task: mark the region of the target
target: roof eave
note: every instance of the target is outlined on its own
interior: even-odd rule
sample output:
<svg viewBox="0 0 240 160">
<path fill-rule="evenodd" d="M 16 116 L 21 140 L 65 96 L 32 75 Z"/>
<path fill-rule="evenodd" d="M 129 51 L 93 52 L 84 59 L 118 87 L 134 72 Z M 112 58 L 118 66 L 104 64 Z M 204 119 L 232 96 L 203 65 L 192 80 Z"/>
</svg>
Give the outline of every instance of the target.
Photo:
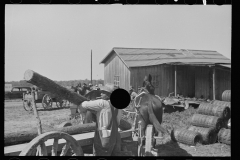
<svg viewBox="0 0 240 160">
<path fill-rule="evenodd" d="M 119 58 L 125 65 L 129 70 L 129 67 L 126 63 L 121 57 L 114 49 L 114 47 L 103 59 L 99 64 L 104 63 L 104 62 L 110 54 L 114 51 Z"/>
<path fill-rule="evenodd" d="M 114 49 L 115 48 L 111 49 L 111 51 L 101 60 L 99 64 L 105 63 L 104 62 L 109 55 L 111 54 Z"/>
</svg>

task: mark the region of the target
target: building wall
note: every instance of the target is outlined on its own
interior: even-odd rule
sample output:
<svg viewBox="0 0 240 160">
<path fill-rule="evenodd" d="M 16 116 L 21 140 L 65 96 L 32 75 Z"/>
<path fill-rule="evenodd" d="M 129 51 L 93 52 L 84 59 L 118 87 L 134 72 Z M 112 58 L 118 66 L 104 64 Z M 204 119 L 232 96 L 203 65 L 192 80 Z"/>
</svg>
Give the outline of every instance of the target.
<svg viewBox="0 0 240 160">
<path fill-rule="evenodd" d="M 153 78 L 153 82 L 154 80 L 154 76 L 158 78 L 156 78 L 156 83 L 152 83 L 155 87 L 155 94 L 162 96 L 167 96 L 169 93 L 174 92 L 174 67 L 170 65 L 157 65 L 155 66 L 138 67 L 134 67 L 130 68 L 131 74 L 131 83 L 130 83 L 134 88 L 136 91 L 139 85 L 140 86 L 142 87 L 144 77 L 149 74 L 151 74 Z"/>
<path fill-rule="evenodd" d="M 157 82 L 154 84 L 155 88 L 155 94 L 159 95 L 160 96 L 168 96 L 169 94 L 170 93 L 175 92 L 175 66 L 173 65 L 168 65 L 165 64 L 161 65 L 152 66 L 144 67 L 135 67 L 130 69 L 131 71 L 131 83 L 136 90 L 138 86 L 142 86 L 143 80 L 145 75 L 151 74 L 153 76 L 157 76 Z M 176 66 L 177 74 L 177 94 L 181 94 L 181 95 L 190 97 L 194 97 L 195 93 L 195 76 L 194 67 L 184 66 Z"/>
<path fill-rule="evenodd" d="M 212 97 L 213 91 L 212 85 L 213 83 L 212 77 L 213 71 L 212 73 L 212 68 L 211 68 L 207 66 L 199 66 L 195 67 L 195 97 L 199 98 L 203 97 L 201 98 L 213 99 L 213 95 Z"/>
<path fill-rule="evenodd" d="M 183 95 L 185 97 L 192 97 L 201 98 L 201 97 L 213 100 L 213 68 L 206 66 L 186 66 L 176 65 L 177 75 L 177 94 Z M 162 96 L 167 96 L 171 93 L 175 91 L 175 78 L 174 76 L 175 66 L 171 65 L 155 65 L 157 66 L 135 67 L 130 68 L 131 74 L 130 83 L 136 91 L 139 85 L 142 87 L 143 80 L 146 75 L 151 74 L 152 76 L 157 75 L 158 77 L 158 85 L 155 84 L 155 94 Z M 231 75 L 230 71 L 227 71 L 216 69 L 215 85 L 216 91 L 215 89 L 216 99 L 221 100 L 222 93 L 226 90 L 231 89 Z"/>
<path fill-rule="evenodd" d="M 184 66 L 178 65 L 177 67 L 176 65 L 177 77 L 177 94 L 183 95 L 185 97 L 194 97 L 195 95 L 195 67 L 191 66 Z"/>
<path fill-rule="evenodd" d="M 222 100 L 222 93 L 226 90 L 231 90 L 231 73 L 230 69 L 227 70 L 217 69 L 215 71 L 216 76 L 215 76 L 216 92 L 216 99 L 218 100 Z"/>
<path fill-rule="evenodd" d="M 129 90 L 130 80 L 130 72 L 129 70 L 119 57 L 114 53 L 109 57 L 104 65 L 104 83 L 114 83 L 114 76 L 116 75 L 120 76 L 119 79 L 120 80 L 119 87 L 124 89 Z"/>
</svg>

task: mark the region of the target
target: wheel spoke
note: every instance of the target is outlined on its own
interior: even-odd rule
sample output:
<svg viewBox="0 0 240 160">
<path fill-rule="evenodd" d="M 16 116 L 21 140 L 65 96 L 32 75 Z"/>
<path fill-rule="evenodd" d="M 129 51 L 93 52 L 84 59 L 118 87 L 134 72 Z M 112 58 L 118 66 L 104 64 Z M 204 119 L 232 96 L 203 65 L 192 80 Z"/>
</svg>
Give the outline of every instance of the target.
<svg viewBox="0 0 240 160">
<path fill-rule="evenodd" d="M 60 155 L 61 156 L 65 156 L 71 144 L 70 142 L 67 142 L 66 145 L 64 145 L 63 149 L 62 147 L 62 151 Z"/>
<path fill-rule="evenodd" d="M 38 156 L 43 156 L 41 146 L 39 145 L 38 144 L 37 151 Z"/>
<path fill-rule="evenodd" d="M 34 155 L 38 156 L 39 154 L 39 149 L 37 147 L 36 152 L 36 154 Z"/>
<path fill-rule="evenodd" d="M 48 155 L 47 148 L 44 142 L 49 139 L 54 139 L 52 148 L 51 149 L 51 155 L 54 156 L 59 156 L 58 151 L 58 147 L 59 149 L 58 143 L 59 139 L 65 139 L 66 141 L 65 145 L 64 146 L 61 150 L 61 152 L 60 156 L 72 155 L 73 151 L 77 156 L 81 156 L 83 155 L 82 148 L 72 136 L 66 133 L 62 132 L 55 131 L 51 131 L 42 134 L 35 138 L 23 149 L 19 155 L 20 156 L 28 156 L 33 155 L 42 156 L 46 156 Z M 70 150 L 68 149 L 71 148 Z"/>
<path fill-rule="evenodd" d="M 52 148 L 52 156 L 57 156 L 58 144 L 58 139 L 56 138 L 54 138 L 54 142 Z"/>
<path fill-rule="evenodd" d="M 44 142 L 41 144 L 41 150 L 42 148 L 41 152 L 42 150 L 42 155 L 45 156 L 49 155 L 47 153 L 47 149 Z"/>
</svg>

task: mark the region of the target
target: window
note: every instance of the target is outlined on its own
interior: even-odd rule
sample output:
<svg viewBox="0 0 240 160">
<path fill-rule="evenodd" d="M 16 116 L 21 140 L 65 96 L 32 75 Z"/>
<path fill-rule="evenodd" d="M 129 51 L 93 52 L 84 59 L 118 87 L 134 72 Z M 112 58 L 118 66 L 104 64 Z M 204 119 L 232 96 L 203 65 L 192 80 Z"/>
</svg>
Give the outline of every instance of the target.
<svg viewBox="0 0 240 160">
<path fill-rule="evenodd" d="M 118 86 L 119 88 L 120 80 L 120 76 L 114 76 L 114 86 Z"/>
</svg>

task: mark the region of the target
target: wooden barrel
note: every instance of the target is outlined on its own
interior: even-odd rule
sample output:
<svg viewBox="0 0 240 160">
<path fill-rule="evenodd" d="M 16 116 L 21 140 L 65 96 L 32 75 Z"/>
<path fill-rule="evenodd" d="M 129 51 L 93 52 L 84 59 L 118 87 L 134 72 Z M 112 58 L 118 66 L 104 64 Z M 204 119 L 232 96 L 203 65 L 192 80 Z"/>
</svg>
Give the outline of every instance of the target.
<svg viewBox="0 0 240 160">
<path fill-rule="evenodd" d="M 232 130 L 223 128 L 219 131 L 218 136 L 218 141 L 222 143 L 230 145 L 231 143 L 231 131 Z"/>
<path fill-rule="evenodd" d="M 193 126 L 202 127 L 209 128 L 213 128 L 217 131 L 215 132 L 219 131 L 222 126 L 222 119 L 218 117 L 214 116 L 205 115 L 199 114 L 194 114 L 191 119 L 191 123 Z"/>
<path fill-rule="evenodd" d="M 177 141 L 181 143 L 189 145 L 194 146 L 198 143 L 202 143 L 202 137 L 200 133 L 193 131 L 185 129 L 175 129 L 171 131 L 171 136 L 173 141 Z"/>
<path fill-rule="evenodd" d="M 221 101 L 217 100 L 213 100 L 212 102 L 211 100 L 211 104 L 222 105 L 226 106 L 230 108 L 231 108 L 231 102 Z"/>
<path fill-rule="evenodd" d="M 232 102 L 231 101 L 231 90 L 225 90 L 222 94 L 222 101 Z"/>
<path fill-rule="evenodd" d="M 207 128 L 201 127 L 191 126 L 187 129 L 192 131 L 199 132 L 201 134 L 202 138 L 202 143 L 205 144 L 212 144 L 216 142 L 217 138 L 217 133 L 214 128 Z"/>
<path fill-rule="evenodd" d="M 224 120 L 228 120 L 230 117 L 230 108 L 226 106 L 222 105 L 219 105 L 207 103 L 201 103 L 198 108 L 197 113 L 200 114 L 215 116 L 222 118 Z"/>
</svg>

